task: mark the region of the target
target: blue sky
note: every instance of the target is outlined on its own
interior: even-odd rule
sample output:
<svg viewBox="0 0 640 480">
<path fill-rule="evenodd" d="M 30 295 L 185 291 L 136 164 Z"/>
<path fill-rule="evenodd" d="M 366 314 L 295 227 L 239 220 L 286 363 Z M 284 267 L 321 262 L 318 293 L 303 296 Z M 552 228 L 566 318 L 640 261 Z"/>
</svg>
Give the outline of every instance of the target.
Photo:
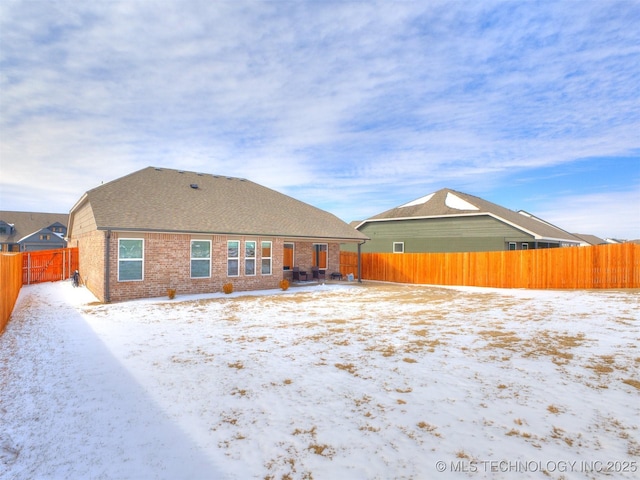
<svg viewBox="0 0 640 480">
<path fill-rule="evenodd" d="M 247 178 L 334 213 L 345 221 L 360 220 L 445 187 L 476 195 L 514 210 L 524 209 L 569 231 L 624 239 L 640 238 L 640 25 L 640 1 L 510 1 L 506 2 L 400 1 L 134 1 L 9 1 L 0 2 L 0 210 L 66 212 L 90 188 L 150 165 Z"/>
</svg>

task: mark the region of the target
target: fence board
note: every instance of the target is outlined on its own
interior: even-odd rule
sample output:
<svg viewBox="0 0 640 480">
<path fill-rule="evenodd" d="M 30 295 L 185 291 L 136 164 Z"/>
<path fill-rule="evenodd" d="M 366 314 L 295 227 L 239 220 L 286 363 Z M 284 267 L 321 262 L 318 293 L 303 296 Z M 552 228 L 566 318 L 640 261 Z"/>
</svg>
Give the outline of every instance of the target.
<svg viewBox="0 0 640 480">
<path fill-rule="evenodd" d="M 62 280 L 70 278 L 75 270 L 78 269 L 78 247 L 72 248 L 27 252 L 23 252 L 23 272 L 22 281 L 24 285 Z"/>
<path fill-rule="evenodd" d="M 30 252 L 8 253 L 0 253 L 0 335 L 3 331 L 9 320 L 22 285 L 52 281 L 57 281 L 70 278 L 79 267 L 78 247 L 71 248 Z"/>
<path fill-rule="evenodd" d="M 19 253 L 0 253 L 0 334 L 3 332 L 8 322 L 17 299 L 22 285 L 22 255 Z"/>
<path fill-rule="evenodd" d="M 627 243 L 598 246 L 514 251 L 453 253 L 361 253 L 362 279 L 404 283 L 447 285 L 480 286 L 503 288 L 566 289 L 615 288 L 640 288 L 640 244 Z M 357 273 L 357 254 L 353 252 L 341 252 L 341 271 L 345 273 Z"/>
</svg>

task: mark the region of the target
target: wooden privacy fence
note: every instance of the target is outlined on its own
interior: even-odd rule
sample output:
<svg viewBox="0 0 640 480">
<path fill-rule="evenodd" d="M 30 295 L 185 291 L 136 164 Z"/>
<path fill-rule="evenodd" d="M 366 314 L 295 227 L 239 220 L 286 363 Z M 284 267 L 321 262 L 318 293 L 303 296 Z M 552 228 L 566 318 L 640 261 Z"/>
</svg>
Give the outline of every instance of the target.
<svg viewBox="0 0 640 480">
<path fill-rule="evenodd" d="M 70 278 L 75 270 L 78 269 L 78 247 L 72 248 L 27 252 L 23 252 L 23 268 L 22 283 L 26 285 L 45 282 L 56 281 Z"/>
<path fill-rule="evenodd" d="M 22 285 L 61 280 L 71 278 L 74 272 L 78 267 L 78 247 L 62 249 L 14 253 L 0 253 L 0 334 L 4 331 L 14 307 Z"/>
<path fill-rule="evenodd" d="M 0 253 L 0 334 L 3 332 L 8 322 L 22 285 L 22 253 Z"/>
<path fill-rule="evenodd" d="M 450 253 L 362 253 L 362 279 L 402 283 L 493 287 L 502 288 L 571 289 L 640 288 L 640 245 L 626 243 L 599 246 L 514 251 Z M 357 253 L 341 252 L 341 265 L 357 265 Z M 353 267 L 350 272 L 357 273 L 357 267 Z"/>
</svg>

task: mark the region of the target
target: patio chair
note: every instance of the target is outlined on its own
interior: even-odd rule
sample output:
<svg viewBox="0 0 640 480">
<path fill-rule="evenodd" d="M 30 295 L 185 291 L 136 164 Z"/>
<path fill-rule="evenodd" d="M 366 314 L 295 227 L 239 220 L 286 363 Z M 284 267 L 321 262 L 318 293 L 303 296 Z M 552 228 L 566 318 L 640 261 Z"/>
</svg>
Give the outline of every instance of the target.
<svg viewBox="0 0 640 480">
<path fill-rule="evenodd" d="M 312 268 L 312 279 L 320 280 L 324 280 L 326 276 L 325 271 L 326 270 L 320 270 L 319 267 L 315 266 L 313 267 Z"/>
<path fill-rule="evenodd" d="M 308 279 L 308 275 L 306 271 L 300 271 L 299 267 L 294 267 L 293 270 L 293 281 L 303 281 L 301 280 L 307 281 Z"/>
</svg>

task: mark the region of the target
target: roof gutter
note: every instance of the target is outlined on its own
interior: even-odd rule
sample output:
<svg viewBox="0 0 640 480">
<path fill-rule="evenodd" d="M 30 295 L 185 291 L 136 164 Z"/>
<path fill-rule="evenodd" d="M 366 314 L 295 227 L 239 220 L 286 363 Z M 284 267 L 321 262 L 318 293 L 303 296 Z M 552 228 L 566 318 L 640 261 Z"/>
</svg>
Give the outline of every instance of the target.
<svg viewBox="0 0 640 480">
<path fill-rule="evenodd" d="M 204 235 L 216 235 L 239 236 L 264 237 L 277 237 L 287 239 L 291 239 L 327 241 L 331 241 L 343 243 L 365 242 L 371 238 L 353 237 L 317 236 L 303 235 L 295 235 L 279 233 L 241 232 L 211 231 L 181 230 L 170 230 L 160 229 L 138 228 L 116 227 L 97 227 L 97 230 L 108 231 L 106 232 L 115 231 L 123 232 L 146 233 L 179 234 Z"/>
</svg>

